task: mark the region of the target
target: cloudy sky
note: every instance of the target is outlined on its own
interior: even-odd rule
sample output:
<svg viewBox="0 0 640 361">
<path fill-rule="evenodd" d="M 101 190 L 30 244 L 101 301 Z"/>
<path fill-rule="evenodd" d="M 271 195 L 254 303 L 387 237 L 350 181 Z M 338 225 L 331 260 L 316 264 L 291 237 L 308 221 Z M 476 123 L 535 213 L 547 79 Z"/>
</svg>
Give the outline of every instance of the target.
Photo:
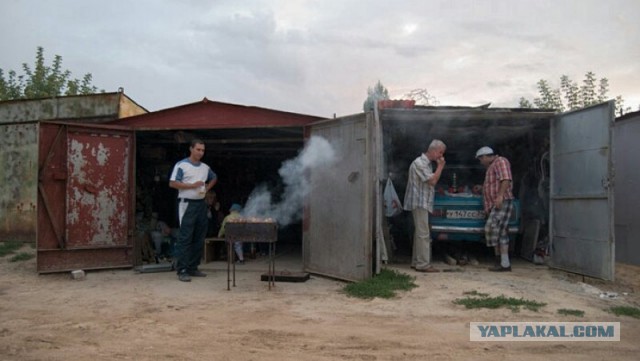
<svg viewBox="0 0 640 361">
<path fill-rule="evenodd" d="M 247 0 L 110 0 L 1 0 L 0 5 L 0 69 L 21 71 L 22 63 L 33 65 L 37 46 L 43 46 L 48 65 L 56 54 L 63 56 L 63 68 L 71 70 L 75 79 L 91 72 L 94 86 L 109 92 L 124 88 L 126 94 L 143 106 L 152 111 L 208 99 L 322 116 L 343 115 L 360 112 L 369 88 L 380 80 L 394 99 L 413 89 L 425 88 L 443 105 L 479 105 L 491 102 L 493 106 L 516 107 L 520 97 L 534 98 L 538 79 L 547 79 L 557 87 L 562 74 L 580 82 L 588 71 L 609 79 L 611 98 L 620 94 L 635 111 L 640 103 L 640 0 L 419 0 L 415 1 L 363 0 Z"/>
</svg>

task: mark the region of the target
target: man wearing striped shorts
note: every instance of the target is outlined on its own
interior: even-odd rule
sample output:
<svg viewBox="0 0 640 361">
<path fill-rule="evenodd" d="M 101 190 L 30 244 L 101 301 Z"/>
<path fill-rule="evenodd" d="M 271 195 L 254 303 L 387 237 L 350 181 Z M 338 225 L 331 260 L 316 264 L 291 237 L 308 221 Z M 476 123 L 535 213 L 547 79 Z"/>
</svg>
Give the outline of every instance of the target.
<svg viewBox="0 0 640 361">
<path fill-rule="evenodd" d="M 493 247 L 496 258 L 496 263 L 493 267 L 489 268 L 490 271 L 501 272 L 506 272 L 511 271 L 511 266 L 509 258 L 509 239 L 507 230 L 510 217 L 513 211 L 513 198 L 512 186 L 513 182 L 511 172 L 510 162 L 505 158 L 495 154 L 492 148 L 485 146 L 476 151 L 476 157 L 486 169 L 485 177 L 483 187 L 483 197 L 484 209 L 487 219 L 485 226 L 485 233 L 486 243 L 488 247 Z"/>
</svg>

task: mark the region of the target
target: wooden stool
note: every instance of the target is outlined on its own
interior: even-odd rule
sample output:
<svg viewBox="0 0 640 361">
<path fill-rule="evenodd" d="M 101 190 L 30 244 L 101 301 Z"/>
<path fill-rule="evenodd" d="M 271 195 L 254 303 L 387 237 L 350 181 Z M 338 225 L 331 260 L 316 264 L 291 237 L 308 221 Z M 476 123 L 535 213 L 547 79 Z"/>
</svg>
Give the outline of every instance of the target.
<svg viewBox="0 0 640 361">
<path fill-rule="evenodd" d="M 204 263 L 207 263 L 213 261 L 214 255 L 214 246 L 216 242 L 221 242 L 224 244 L 225 240 L 224 238 L 210 237 L 209 238 L 205 238 L 204 243 L 204 248 L 203 255 Z"/>
</svg>

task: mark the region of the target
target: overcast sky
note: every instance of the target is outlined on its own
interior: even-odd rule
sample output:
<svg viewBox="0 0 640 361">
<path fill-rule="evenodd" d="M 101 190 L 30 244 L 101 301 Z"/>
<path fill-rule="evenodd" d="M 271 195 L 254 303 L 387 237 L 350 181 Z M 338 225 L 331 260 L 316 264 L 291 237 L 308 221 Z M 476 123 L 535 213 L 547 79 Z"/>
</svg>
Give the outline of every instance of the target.
<svg viewBox="0 0 640 361">
<path fill-rule="evenodd" d="M 100 0 L 1 0 L 0 5 L 0 69 L 21 71 L 22 62 L 33 66 L 37 46 L 44 47 L 47 64 L 57 55 L 62 55 L 64 68 L 70 70 L 75 79 L 91 72 L 94 85 L 111 93 L 122 87 L 127 95 L 149 110 L 153 111 L 208 99 L 322 116 L 343 115 L 361 112 L 368 88 L 380 80 L 394 99 L 413 89 L 426 88 L 443 105 L 479 105 L 491 102 L 493 106 L 517 107 L 520 96 L 532 98 L 537 94 L 536 81 L 546 79 L 558 87 L 560 75 L 566 74 L 580 83 L 588 71 L 609 79 L 611 99 L 620 94 L 635 111 L 640 103 L 640 0 L 485 0 L 354 1 L 340 0 L 209 1 L 205 0 Z"/>
</svg>

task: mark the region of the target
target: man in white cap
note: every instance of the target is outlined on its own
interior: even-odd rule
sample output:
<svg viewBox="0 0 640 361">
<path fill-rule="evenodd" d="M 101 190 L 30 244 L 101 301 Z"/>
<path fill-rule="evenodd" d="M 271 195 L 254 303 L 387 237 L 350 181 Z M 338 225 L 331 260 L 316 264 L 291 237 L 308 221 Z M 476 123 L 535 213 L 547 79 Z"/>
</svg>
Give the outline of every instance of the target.
<svg viewBox="0 0 640 361">
<path fill-rule="evenodd" d="M 496 155 L 491 147 L 483 146 L 476 153 L 476 157 L 485 168 L 487 168 L 483 185 L 483 192 L 484 210 L 487 216 L 487 220 L 484 228 L 486 241 L 488 247 L 494 247 L 494 251 L 496 256 L 496 263 L 493 267 L 489 268 L 490 271 L 501 272 L 506 272 L 511 271 L 511 267 L 509 257 L 509 239 L 507 231 L 508 225 L 513 209 L 512 177 L 510 163 L 506 158 Z"/>
<path fill-rule="evenodd" d="M 404 209 L 412 212 L 414 224 L 413 251 L 411 266 L 418 272 L 440 272 L 431 265 L 431 240 L 429 226 L 429 212 L 433 212 L 434 194 L 435 194 L 434 187 L 437 183 L 440 177 L 446 162 L 444 156 L 446 149 L 446 145 L 440 140 L 435 139 L 430 144 L 427 150 L 413 161 L 410 167 L 404 201 Z M 437 165 L 435 172 L 432 169 L 431 161 L 436 161 Z"/>
</svg>

